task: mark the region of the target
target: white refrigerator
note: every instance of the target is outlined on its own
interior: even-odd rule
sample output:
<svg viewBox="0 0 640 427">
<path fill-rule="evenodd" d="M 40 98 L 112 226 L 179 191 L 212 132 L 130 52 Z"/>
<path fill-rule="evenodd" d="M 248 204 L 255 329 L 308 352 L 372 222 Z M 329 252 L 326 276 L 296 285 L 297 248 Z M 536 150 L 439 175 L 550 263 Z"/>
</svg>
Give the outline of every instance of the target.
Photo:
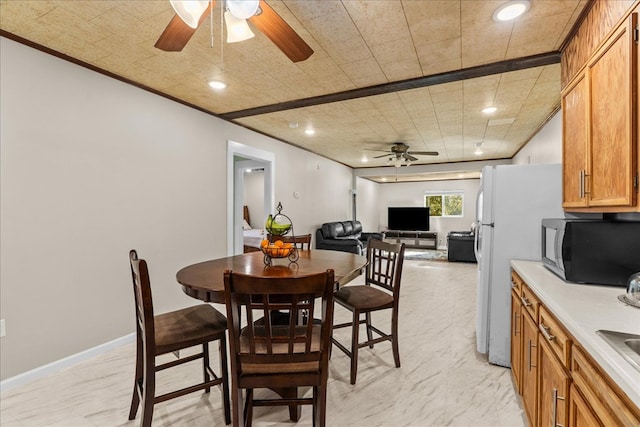
<svg viewBox="0 0 640 427">
<path fill-rule="evenodd" d="M 482 171 L 480 188 L 476 204 L 476 256 L 478 263 L 476 337 L 478 353 L 487 354 L 489 363 L 510 367 L 510 316 L 511 298 L 510 259 L 541 260 L 541 218 L 564 218 L 562 206 L 562 170 L 560 164 L 528 164 L 515 165 L 485 166 Z"/>
</svg>

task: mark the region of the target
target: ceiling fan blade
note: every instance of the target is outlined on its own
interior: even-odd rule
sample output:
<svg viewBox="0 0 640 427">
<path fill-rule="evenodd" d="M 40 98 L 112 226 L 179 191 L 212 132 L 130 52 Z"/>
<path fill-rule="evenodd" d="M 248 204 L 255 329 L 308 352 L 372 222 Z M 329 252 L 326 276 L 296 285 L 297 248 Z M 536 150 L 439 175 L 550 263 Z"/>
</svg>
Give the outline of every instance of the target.
<svg viewBox="0 0 640 427">
<path fill-rule="evenodd" d="M 436 156 L 440 154 L 436 151 L 410 151 L 409 154 L 420 155 L 429 155 Z"/>
<path fill-rule="evenodd" d="M 197 29 L 195 29 L 186 24 L 178 15 L 174 15 L 174 16 L 156 42 L 155 47 L 164 51 L 182 51 Z M 207 17 L 208 17 L 215 2 L 212 0 L 207 8 L 199 19 L 198 28 Z"/>
<path fill-rule="evenodd" d="M 408 153 L 406 153 L 402 156 L 406 159 L 410 161 L 418 161 L 419 159 L 415 157 Z"/>
<path fill-rule="evenodd" d="M 374 158 L 378 158 L 387 157 L 391 155 L 392 157 L 393 155 L 393 153 L 388 153 L 386 154 L 379 155 L 377 156 L 372 157 Z"/>
<path fill-rule="evenodd" d="M 260 5 L 261 13 L 250 17 L 249 21 L 262 32 L 293 62 L 298 62 L 303 61 L 310 57 L 314 52 L 308 44 L 287 24 L 285 20 L 278 15 L 264 0 L 260 0 Z"/>
</svg>

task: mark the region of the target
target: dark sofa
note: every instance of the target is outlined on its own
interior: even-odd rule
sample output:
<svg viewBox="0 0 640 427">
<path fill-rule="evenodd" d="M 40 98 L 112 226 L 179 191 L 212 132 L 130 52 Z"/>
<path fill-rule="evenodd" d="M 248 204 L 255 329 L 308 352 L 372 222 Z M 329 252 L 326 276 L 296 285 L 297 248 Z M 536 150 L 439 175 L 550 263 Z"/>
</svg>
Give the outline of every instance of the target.
<svg viewBox="0 0 640 427">
<path fill-rule="evenodd" d="M 322 224 L 321 228 L 317 229 L 315 243 L 317 249 L 324 249 L 348 252 L 364 255 L 368 239 L 371 238 L 382 240 L 382 233 L 372 232 L 362 232 L 362 224 L 358 221 L 336 221 Z"/>
</svg>

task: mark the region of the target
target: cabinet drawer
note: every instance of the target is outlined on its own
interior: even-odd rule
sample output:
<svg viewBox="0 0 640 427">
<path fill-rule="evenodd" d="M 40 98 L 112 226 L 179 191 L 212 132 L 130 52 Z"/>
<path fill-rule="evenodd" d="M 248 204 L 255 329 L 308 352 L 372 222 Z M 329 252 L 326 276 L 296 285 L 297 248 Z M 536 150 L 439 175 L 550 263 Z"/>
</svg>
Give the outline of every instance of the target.
<svg viewBox="0 0 640 427">
<path fill-rule="evenodd" d="M 544 306 L 540 306 L 539 321 L 538 326 L 541 333 L 541 339 L 545 340 L 556 356 L 565 367 L 568 368 L 570 364 L 570 353 L 571 341 L 566 332 Z"/>
<path fill-rule="evenodd" d="M 522 304 L 525 309 L 529 314 L 534 321 L 534 322 L 538 323 L 538 315 L 540 304 L 540 302 L 533 292 L 529 288 L 525 283 L 521 283 L 521 300 Z"/>
<path fill-rule="evenodd" d="M 512 270 L 511 272 L 511 276 L 512 290 L 519 296 L 521 296 L 521 290 L 523 281 L 520 277 L 516 272 Z"/>
<path fill-rule="evenodd" d="M 575 384 L 583 395 L 585 400 L 597 415 L 601 423 L 606 426 L 632 426 L 636 427 L 640 425 L 640 419 L 635 416 L 619 396 L 604 376 L 600 374 L 599 370 L 595 365 L 584 353 L 580 347 L 576 346 L 571 350 L 571 375 Z"/>
</svg>

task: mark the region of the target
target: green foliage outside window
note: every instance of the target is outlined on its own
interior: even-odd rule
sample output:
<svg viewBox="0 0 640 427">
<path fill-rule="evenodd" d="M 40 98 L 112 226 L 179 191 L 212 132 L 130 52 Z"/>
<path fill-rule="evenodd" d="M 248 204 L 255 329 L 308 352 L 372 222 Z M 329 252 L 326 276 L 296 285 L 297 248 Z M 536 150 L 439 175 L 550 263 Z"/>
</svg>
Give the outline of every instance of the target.
<svg viewBox="0 0 640 427">
<path fill-rule="evenodd" d="M 430 216 L 441 216 L 445 217 L 450 216 L 463 216 L 463 193 L 457 193 L 425 194 L 425 206 L 430 208 Z"/>
<path fill-rule="evenodd" d="M 429 215 L 432 216 L 442 216 L 442 198 L 441 194 L 436 196 L 425 196 L 425 206 L 430 208 Z"/>
</svg>

